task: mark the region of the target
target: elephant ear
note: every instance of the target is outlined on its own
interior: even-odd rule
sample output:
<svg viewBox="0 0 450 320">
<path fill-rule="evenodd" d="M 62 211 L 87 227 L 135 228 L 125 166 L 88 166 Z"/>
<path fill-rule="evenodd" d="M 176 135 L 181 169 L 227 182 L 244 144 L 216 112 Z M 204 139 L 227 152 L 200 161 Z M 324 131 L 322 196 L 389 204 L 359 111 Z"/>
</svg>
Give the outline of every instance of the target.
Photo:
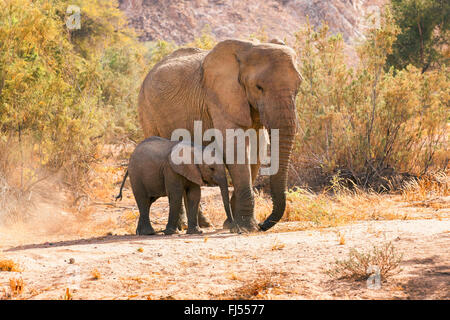
<svg viewBox="0 0 450 320">
<path fill-rule="evenodd" d="M 191 145 L 188 145 L 184 143 L 177 143 L 172 150 L 172 152 L 169 156 L 169 163 L 172 169 L 177 173 L 181 175 L 190 181 L 196 184 L 201 186 L 205 185 L 204 181 L 203 181 L 199 167 L 192 159 L 196 157 L 194 152 L 195 148 Z M 179 162 L 182 157 L 184 160 L 183 162 Z"/>
<path fill-rule="evenodd" d="M 233 123 L 243 127 L 250 127 L 252 123 L 250 108 L 244 88 L 239 82 L 240 72 L 240 62 L 253 45 L 251 42 L 235 40 L 225 40 L 216 45 L 205 58 L 202 65 L 203 69 L 203 81 L 206 91 L 206 98 L 209 105 L 216 107 L 218 111 L 227 116 Z"/>
</svg>

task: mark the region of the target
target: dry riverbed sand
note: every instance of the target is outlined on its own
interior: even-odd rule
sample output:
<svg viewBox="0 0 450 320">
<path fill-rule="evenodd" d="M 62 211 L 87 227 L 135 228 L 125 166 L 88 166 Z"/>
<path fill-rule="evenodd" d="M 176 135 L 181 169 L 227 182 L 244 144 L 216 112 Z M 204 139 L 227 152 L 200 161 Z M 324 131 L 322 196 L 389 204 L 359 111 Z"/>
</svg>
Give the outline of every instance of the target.
<svg viewBox="0 0 450 320">
<path fill-rule="evenodd" d="M 0 229 L 0 258 L 14 260 L 20 267 L 22 272 L 0 272 L 0 297 L 8 297 L 10 289 L 10 279 L 23 279 L 22 293 L 9 298 L 20 299 L 58 299 L 67 298 L 67 287 L 72 299 L 322 299 L 450 299 L 450 220 L 444 215 L 437 219 L 392 220 L 386 221 L 366 221 L 340 227 L 286 232 L 286 230 L 296 230 L 296 222 L 279 223 L 271 232 L 241 235 L 231 234 L 223 230 L 206 229 L 203 235 L 181 235 L 165 236 L 161 234 L 148 237 L 114 233 L 110 235 L 88 237 L 69 235 L 64 231 L 71 222 L 66 213 L 59 220 L 52 216 L 54 226 L 39 233 L 37 223 L 35 230 L 28 225 L 7 230 Z M 327 273 L 337 259 L 346 259 L 351 248 L 369 250 L 375 245 L 380 245 L 391 241 L 398 252 L 404 254 L 398 273 L 388 278 L 378 290 L 368 288 L 366 282 L 331 278 Z M 166 218 L 164 213 L 158 216 L 158 210 L 167 208 L 167 200 L 161 199 L 154 209 L 153 219 L 160 230 Z M 111 219 L 114 209 L 94 213 L 89 219 L 102 220 Z M 124 205 L 133 203 L 129 195 Z"/>
</svg>

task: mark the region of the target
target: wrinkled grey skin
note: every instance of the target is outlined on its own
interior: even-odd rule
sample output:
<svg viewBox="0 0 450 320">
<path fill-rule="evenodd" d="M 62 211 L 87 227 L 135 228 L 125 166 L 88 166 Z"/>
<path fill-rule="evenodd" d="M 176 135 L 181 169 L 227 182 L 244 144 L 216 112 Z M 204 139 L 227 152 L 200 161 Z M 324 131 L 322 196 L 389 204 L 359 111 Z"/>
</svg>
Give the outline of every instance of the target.
<svg viewBox="0 0 450 320">
<path fill-rule="evenodd" d="M 164 58 L 150 70 L 143 83 L 138 98 L 138 109 L 139 121 L 146 137 L 154 135 L 170 139 L 174 130 L 185 127 L 193 136 L 195 121 L 202 121 L 203 132 L 211 128 L 218 129 L 225 138 L 227 129 L 245 129 L 254 128 L 279 129 L 279 171 L 270 177 L 270 184 L 273 209 L 269 217 L 259 225 L 255 219 L 253 185 L 258 174 L 260 163 L 252 164 L 239 164 L 228 158 L 226 165 L 234 187 L 231 203 L 234 217 L 243 232 L 252 232 L 269 229 L 281 219 L 285 211 L 288 170 L 295 136 L 297 129 L 296 98 L 302 78 L 297 68 L 296 52 L 277 39 L 268 43 L 258 43 L 236 40 L 224 40 L 209 51 L 191 48 L 180 48 Z M 226 220 L 223 227 L 230 227 L 230 221 Z M 224 137 L 223 145 L 225 151 L 228 143 Z M 236 151 L 237 142 L 232 143 Z"/>
<path fill-rule="evenodd" d="M 119 194 L 116 198 L 121 199 L 124 182 L 129 174 L 133 193 L 139 209 L 140 215 L 136 231 L 136 235 L 154 235 L 155 231 L 151 224 L 149 216 L 151 204 L 161 197 L 168 196 L 170 206 L 168 223 L 164 231 L 166 235 L 177 233 L 177 229 L 183 202 L 183 198 L 186 205 L 188 225 L 187 234 L 202 234 L 198 221 L 198 211 L 201 195 L 201 186 L 209 186 L 216 185 L 220 187 L 225 210 L 227 215 L 227 219 L 234 221 L 230 207 L 226 174 L 224 165 L 214 164 L 176 164 L 171 161 L 171 150 L 179 143 L 158 137 L 150 137 L 138 145 L 131 156 L 127 173 L 124 178 Z M 190 151 L 192 155 L 195 148 L 191 147 Z"/>
</svg>

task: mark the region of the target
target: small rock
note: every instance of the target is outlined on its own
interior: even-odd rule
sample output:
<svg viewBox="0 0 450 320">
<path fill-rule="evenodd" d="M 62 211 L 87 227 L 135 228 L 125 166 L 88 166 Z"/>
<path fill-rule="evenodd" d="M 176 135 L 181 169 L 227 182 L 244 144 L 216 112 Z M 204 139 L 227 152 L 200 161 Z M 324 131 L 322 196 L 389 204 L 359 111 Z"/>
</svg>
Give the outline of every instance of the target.
<svg viewBox="0 0 450 320">
<path fill-rule="evenodd" d="M 75 263 L 75 259 L 74 258 L 70 258 L 68 263 L 70 264 L 74 264 Z"/>
</svg>

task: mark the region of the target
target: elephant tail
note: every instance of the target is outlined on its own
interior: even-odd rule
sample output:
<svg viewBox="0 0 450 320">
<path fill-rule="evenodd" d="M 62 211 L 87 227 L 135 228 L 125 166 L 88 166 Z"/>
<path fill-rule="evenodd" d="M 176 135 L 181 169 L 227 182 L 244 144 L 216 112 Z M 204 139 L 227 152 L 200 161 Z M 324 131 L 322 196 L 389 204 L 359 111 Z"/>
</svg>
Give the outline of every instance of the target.
<svg viewBox="0 0 450 320">
<path fill-rule="evenodd" d="M 116 202 L 118 200 L 122 200 L 122 191 L 126 180 L 128 176 L 128 170 L 127 170 L 123 179 L 120 189 L 119 193 L 115 198 Z"/>
</svg>

